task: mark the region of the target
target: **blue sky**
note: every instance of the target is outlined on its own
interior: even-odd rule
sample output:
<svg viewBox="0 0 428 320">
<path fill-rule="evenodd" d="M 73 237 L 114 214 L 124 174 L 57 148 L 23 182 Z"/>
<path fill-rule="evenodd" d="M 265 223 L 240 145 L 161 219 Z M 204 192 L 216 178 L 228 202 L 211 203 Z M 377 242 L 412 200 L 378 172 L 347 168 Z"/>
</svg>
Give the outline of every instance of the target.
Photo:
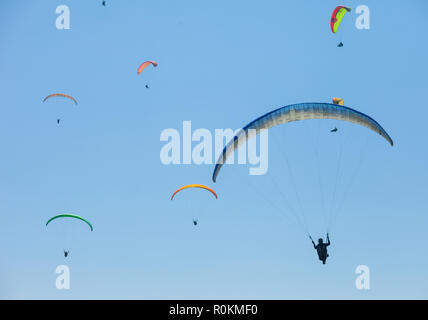
<svg viewBox="0 0 428 320">
<path fill-rule="evenodd" d="M 104 8 L 99 1 L 12 1 L 0 3 L 0 142 L 2 153 L 0 160 L 0 298 L 5 299 L 234 299 L 428 299 L 428 261 L 426 237 L 428 203 L 426 133 L 427 48 L 428 8 L 424 1 L 346 1 L 353 11 L 345 17 L 338 35 L 330 33 L 329 18 L 338 1 L 108 1 Z M 346 105 L 368 114 L 380 122 L 396 142 L 393 148 L 367 129 L 331 121 L 308 121 L 270 130 L 269 173 L 265 176 L 249 176 L 247 166 L 225 166 L 214 185 L 211 180 L 213 165 L 163 165 L 159 160 L 161 131 L 167 128 L 181 129 L 183 120 L 192 120 L 192 128 L 238 128 L 272 109 L 297 102 L 329 102 L 334 95 L 344 98 Z M 342 172 L 336 197 L 344 203 L 331 230 L 330 258 L 323 267 L 304 232 L 287 218 L 289 205 L 297 207 L 300 198 L 309 231 L 317 238 L 325 233 L 315 164 L 321 168 L 325 197 L 331 197 L 339 145 L 343 145 Z M 86 217 L 95 225 L 92 233 L 81 223 L 43 225 L 49 217 L 62 212 L 72 212 Z M 218 201 L 199 190 L 192 190 L 173 201 L 168 200 L 175 189 L 189 183 L 208 184 L 220 195 Z M 55 288 L 55 268 L 62 263 L 71 267 L 71 290 L 61 292 Z M 371 270 L 371 290 L 363 291 L 355 289 L 355 267 L 366 264 Z M 70 6 L 71 30 L 57 30 L 55 8 L 62 4 Z M 362 3 L 370 8 L 370 30 L 355 29 L 356 7 Z M 41 102 L 51 92 L 66 92 L 79 99 L 77 108 L 62 98 Z M 137 67 L 143 60 L 157 60 L 159 67 L 136 74 Z M 318 136 L 321 160 L 314 159 L 311 145 Z M 293 184 L 283 161 L 292 163 Z M 72 254 L 66 261 L 61 253 L 66 245 Z M 190 220 L 197 214 L 200 224 L 195 229 Z M 332 137 L 328 130 L 339 125 L 338 135 Z M 338 38 L 344 42 L 344 48 L 337 48 Z M 290 200 L 283 199 L 281 192 L 290 196 Z"/>
</svg>

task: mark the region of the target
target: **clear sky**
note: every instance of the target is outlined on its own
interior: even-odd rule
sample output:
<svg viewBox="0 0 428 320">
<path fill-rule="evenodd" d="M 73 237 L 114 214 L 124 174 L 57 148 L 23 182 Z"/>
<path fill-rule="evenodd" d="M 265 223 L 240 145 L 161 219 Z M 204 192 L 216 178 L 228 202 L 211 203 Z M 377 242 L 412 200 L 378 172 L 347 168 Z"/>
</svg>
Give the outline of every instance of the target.
<svg viewBox="0 0 428 320">
<path fill-rule="evenodd" d="M 1 1 L 0 6 L 0 150 L 0 298 L 46 299 L 330 299 L 428 299 L 427 201 L 428 157 L 426 142 L 428 48 L 426 40 L 428 9 L 426 1 L 257 1 L 128 1 L 108 0 L 105 8 L 100 1 L 27 1 Z M 167 128 L 181 129 L 183 120 L 192 120 L 192 128 L 238 128 L 259 116 L 278 107 L 299 102 L 330 102 L 333 96 L 343 97 L 346 105 L 374 117 L 388 132 L 396 143 L 392 148 L 381 138 L 364 128 L 327 120 L 299 122 L 269 131 L 269 170 L 266 176 L 248 176 L 248 166 L 225 166 L 215 184 L 210 180 L 214 165 L 163 165 L 160 161 L 160 133 Z M 305 216 L 307 226 L 315 239 L 326 234 L 322 217 L 331 197 L 340 208 L 330 232 L 332 242 L 326 266 L 321 264 L 304 231 L 290 219 Z M 59 220 L 45 228 L 48 218 L 67 211 L 84 216 L 95 225 L 92 234 L 85 224 L 71 221 L 66 227 Z M 190 190 L 170 202 L 172 191 L 190 182 L 211 185 L 219 195 L 218 200 L 201 190 Z M 335 5 L 346 4 L 353 10 L 345 16 L 338 34 L 331 34 L 329 20 Z M 370 291 L 355 289 L 355 267 L 367 264 L 371 273 Z M 71 290 L 56 290 L 56 266 L 66 264 L 71 271 Z M 62 4 L 69 6 L 71 30 L 56 30 L 56 7 Z M 355 8 L 362 3 L 370 8 L 370 30 L 357 30 Z M 77 107 L 65 99 L 52 99 L 42 104 L 43 97 L 54 92 L 70 93 L 80 102 Z M 144 60 L 157 60 L 158 68 L 148 68 L 139 77 L 135 71 Z M 320 159 L 315 158 L 313 143 L 318 146 Z M 200 224 L 195 228 L 190 219 L 196 216 Z M 335 164 L 342 149 L 340 171 Z M 69 258 L 63 256 L 62 249 L 71 249 Z M 340 130 L 335 134 L 328 132 L 335 125 Z M 345 47 L 335 47 L 341 39 Z"/>
</svg>

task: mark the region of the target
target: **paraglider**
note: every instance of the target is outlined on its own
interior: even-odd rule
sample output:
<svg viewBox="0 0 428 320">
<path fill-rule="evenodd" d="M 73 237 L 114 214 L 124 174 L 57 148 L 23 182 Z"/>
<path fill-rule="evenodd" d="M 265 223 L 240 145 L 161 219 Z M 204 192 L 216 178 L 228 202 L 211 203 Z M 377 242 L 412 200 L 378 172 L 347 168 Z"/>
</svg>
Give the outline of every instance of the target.
<svg viewBox="0 0 428 320">
<path fill-rule="evenodd" d="M 387 132 L 376 120 L 361 112 L 343 105 L 330 103 L 311 102 L 313 103 L 300 103 L 285 106 L 267 113 L 250 122 L 241 129 L 237 130 L 234 136 L 225 146 L 217 159 L 212 176 L 213 183 L 215 182 L 222 167 L 241 145 L 246 145 L 250 138 L 253 138 L 264 130 L 292 122 L 319 119 L 318 124 L 328 124 L 327 119 L 344 121 L 365 127 L 378 134 L 392 146 L 395 144 Z M 277 213 L 285 213 L 286 218 L 295 218 L 289 220 L 296 223 L 310 238 L 310 234 L 305 215 L 308 211 L 302 204 L 293 175 L 294 170 L 290 167 L 287 155 L 285 155 L 285 162 L 289 172 L 290 189 L 285 193 L 275 179 L 279 172 L 271 176 L 267 175 L 266 179 L 270 179 L 275 185 L 274 190 L 278 190 L 280 197 L 270 202 L 269 195 L 262 188 L 252 187 L 260 197 L 269 202 Z M 340 177 L 339 173 L 344 172 L 341 167 L 342 146 L 349 146 L 352 150 L 354 143 L 337 143 L 337 139 L 331 139 L 333 144 L 340 148 L 337 162 L 328 161 L 328 166 L 337 172 L 333 176 L 328 170 L 324 170 L 331 181 L 332 191 L 325 192 L 322 183 L 322 168 L 316 167 L 318 174 L 320 201 L 322 205 L 319 212 L 329 216 L 324 216 L 327 231 L 331 230 L 331 226 L 342 207 L 346 194 L 346 189 L 341 200 L 336 194 L 341 185 L 338 181 Z M 320 241 L 315 247 L 320 254 L 319 258 L 324 264 L 328 256 L 326 248 L 331 243 L 327 237 L 327 243 Z M 319 162 L 318 153 L 322 150 L 315 142 L 313 146 L 315 155 L 314 161 L 318 167 Z M 293 206 L 290 200 L 292 196 L 293 190 L 297 206 Z M 327 193 L 331 201 L 331 205 L 325 201 Z M 278 206 L 275 201 L 282 201 L 286 204 Z M 310 198 L 315 198 L 319 195 L 311 194 Z M 337 126 L 330 132 L 337 132 Z M 283 129 L 287 129 L 289 125 L 284 125 Z M 356 176 L 352 173 L 351 178 Z M 308 188 L 304 188 L 306 193 Z"/>
<path fill-rule="evenodd" d="M 334 10 L 332 14 L 330 22 L 331 30 L 334 34 L 336 34 L 341 23 L 346 13 L 351 11 L 351 8 L 344 6 L 337 6 Z M 343 43 L 341 42 L 336 46 L 339 47 L 343 47 Z"/>
<path fill-rule="evenodd" d="M 157 62 L 153 61 L 146 61 L 142 63 L 139 67 L 137 71 L 138 76 L 142 71 L 150 65 L 153 65 L 153 67 L 157 67 L 158 66 Z"/>
<path fill-rule="evenodd" d="M 89 227 L 91 231 L 93 231 L 93 227 L 91 223 L 89 221 L 82 217 L 74 214 L 60 214 L 51 218 L 46 222 L 46 226 L 47 226 L 53 221 L 60 218 L 70 218 L 80 220 L 87 224 Z M 64 248 L 64 257 L 68 257 L 70 250 L 65 250 Z"/>
<path fill-rule="evenodd" d="M 311 236 L 309 236 L 310 240 L 311 240 L 315 250 L 317 250 L 317 253 L 320 261 L 322 261 L 324 265 L 328 256 L 329 258 L 329 255 L 327 251 L 327 247 L 330 246 L 331 243 L 329 238 L 329 234 L 327 232 L 327 243 L 324 243 L 322 238 L 319 238 L 318 240 L 318 244 L 316 245 Z"/>
<path fill-rule="evenodd" d="M 344 106 L 344 102 L 342 98 L 333 97 L 332 100 L 333 104 L 335 104 L 339 105 Z M 333 129 L 329 131 L 333 133 L 338 131 L 337 127 L 336 127 Z"/>
<path fill-rule="evenodd" d="M 105 6 L 106 6 L 106 1 L 102 1 L 102 5 Z"/>
<path fill-rule="evenodd" d="M 174 199 L 175 195 L 183 190 L 191 188 L 198 188 L 203 189 L 209 191 L 217 200 L 218 198 L 218 197 L 215 191 L 212 189 L 204 185 L 198 184 L 189 184 L 178 189 L 172 194 L 171 199 L 172 200 Z M 194 226 L 197 226 L 198 224 L 198 220 L 195 218 L 194 217 L 192 221 Z"/>
<path fill-rule="evenodd" d="M 45 102 L 49 99 L 53 98 L 54 97 L 59 97 L 68 99 L 74 102 L 75 106 L 76 105 L 78 104 L 77 100 L 73 97 L 67 94 L 59 93 L 55 93 L 47 96 L 43 99 L 43 102 Z M 60 118 L 57 118 L 56 120 L 57 124 L 60 124 Z"/>
<path fill-rule="evenodd" d="M 72 100 L 75 104 L 76 105 L 78 104 L 77 100 L 73 97 L 69 95 L 61 93 L 53 93 L 55 94 L 51 94 L 47 96 L 43 99 L 43 103 L 44 102 L 49 99 L 53 97 L 62 97 Z"/>
<path fill-rule="evenodd" d="M 213 182 L 216 182 L 217 177 L 223 165 L 229 156 L 242 144 L 248 140 L 248 133 L 250 129 L 255 129 L 257 135 L 261 130 L 268 129 L 278 125 L 295 121 L 311 119 L 329 119 L 346 121 L 366 127 L 380 135 L 393 147 L 393 141 L 388 134 L 377 121 L 361 112 L 342 105 L 327 103 L 316 103 L 303 103 L 290 105 L 276 109 L 260 117 L 246 125 L 235 134 L 234 138 L 230 140 L 224 148 L 215 165 L 212 177 Z"/>
</svg>

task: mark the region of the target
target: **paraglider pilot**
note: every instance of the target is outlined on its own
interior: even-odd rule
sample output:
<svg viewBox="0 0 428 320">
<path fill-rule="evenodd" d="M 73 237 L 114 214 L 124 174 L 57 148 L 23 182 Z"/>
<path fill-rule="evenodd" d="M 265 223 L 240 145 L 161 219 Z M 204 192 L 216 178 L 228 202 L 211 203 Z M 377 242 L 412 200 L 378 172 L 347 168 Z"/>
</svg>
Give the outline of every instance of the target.
<svg viewBox="0 0 428 320">
<path fill-rule="evenodd" d="M 198 220 L 197 219 L 193 219 L 193 223 L 195 227 L 198 223 Z"/>
<path fill-rule="evenodd" d="M 64 256 L 67 257 L 69 253 L 69 250 L 65 251 L 67 250 L 64 250 Z"/>
<path fill-rule="evenodd" d="M 309 237 L 313 244 L 315 250 L 317 250 L 317 253 L 320 261 L 322 261 L 324 265 L 328 256 L 329 256 L 327 252 L 327 245 L 328 247 L 331 243 L 330 242 L 329 235 L 327 232 L 327 243 L 324 243 L 322 238 L 319 238 L 318 240 L 318 244 L 317 246 L 310 235 Z"/>
</svg>

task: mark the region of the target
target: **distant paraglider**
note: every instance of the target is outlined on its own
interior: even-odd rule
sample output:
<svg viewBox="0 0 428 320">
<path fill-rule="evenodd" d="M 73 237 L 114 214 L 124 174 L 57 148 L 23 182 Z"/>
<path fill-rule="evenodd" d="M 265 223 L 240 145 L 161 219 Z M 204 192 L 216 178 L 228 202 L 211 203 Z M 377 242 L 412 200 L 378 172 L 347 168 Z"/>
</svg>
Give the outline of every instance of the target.
<svg viewBox="0 0 428 320">
<path fill-rule="evenodd" d="M 185 190 L 191 188 L 198 188 L 203 189 L 209 191 L 217 200 L 218 198 L 218 197 L 215 191 L 212 189 L 204 185 L 198 184 L 189 184 L 178 189 L 172 194 L 171 199 L 172 200 L 174 199 L 175 195 L 183 190 Z M 194 218 L 193 219 L 192 221 L 194 226 L 197 226 L 198 224 L 198 219 Z"/>
<path fill-rule="evenodd" d="M 153 66 L 155 69 L 158 65 L 157 62 L 153 61 L 146 61 L 142 63 L 139 67 L 137 71 L 137 74 L 140 75 L 142 71 L 150 65 L 154 65 Z M 149 89 L 149 87 L 147 83 L 145 86 L 146 89 Z"/>
<path fill-rule="evenodd" d="M 79 105 L 78 104 L 77 100 L 73 97 L 67 94 L 61 93 L 54 93 L 47 96 L 43 99 L 43 103 L 52 98 L 56 97 L 65 98 L 70 100 L 73 101 L 75 105 Z M 57 124 L 60 124 L 61 118 L 57 118 L 56 120 Z"/>
<path fill-rule="evenodd" d="M 331 31 L 335 34 L 336 34 L 341 23 L 346 13 L 351 11 L 351 8 L 344 6 L 337 6 L 334 10 L 331 17 L 330 23 Z M 339 47 L 343 47 L 343 43 L 342 41 L 336 46 Z"/>
<path fill-rule="evenodd" d="M 344 106 L 344 102 L 342 98 L 333 97 L 332 100 L 333 104 L 340 105 L 340 106 Z M 338 131 L 337 127 L 336 127 L 333 129 L 329 131 L 333 133 Z"/>
<path fill-rule="evenodd" d="M 91 223 L 89 221 L 82 217 L 74 214 L 60 214 L 51 218 L 46 222 L 46 226 L 47 226 L 53 221 L 57 219 L 68 218 L 70 218 L 80 220 L 87 224 L 89 227 L 91 231 L 93 231 L 93 227 Z M 66 258 L 67 258 L 70 252 L 70 250 L 66 250 L 64 249 L 63 251 L 65 259 Z"/>
</svg>

